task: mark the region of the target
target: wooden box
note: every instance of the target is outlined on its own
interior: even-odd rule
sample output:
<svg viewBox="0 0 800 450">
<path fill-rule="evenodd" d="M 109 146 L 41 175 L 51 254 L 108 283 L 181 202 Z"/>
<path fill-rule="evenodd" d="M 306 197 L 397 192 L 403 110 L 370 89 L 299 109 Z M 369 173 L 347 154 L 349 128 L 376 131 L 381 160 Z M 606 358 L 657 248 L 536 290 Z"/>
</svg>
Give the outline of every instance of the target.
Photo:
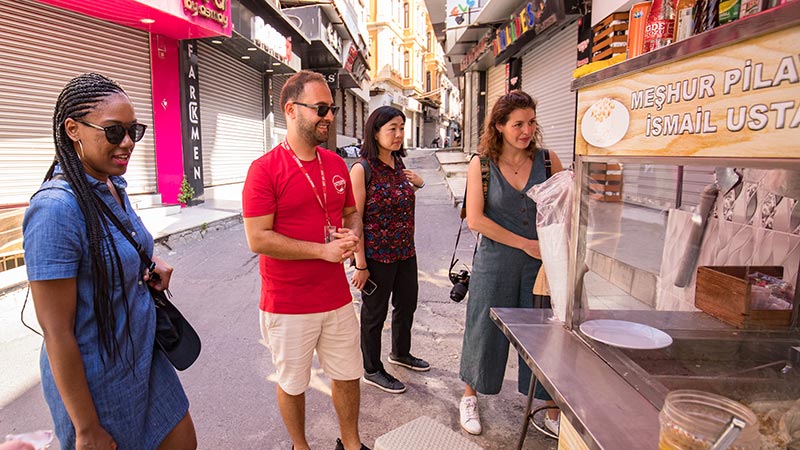
<svg viewBox="0 0 800 450">
<path fill-rule="evenodd" d="M 613 13 L 597 24 L 593 28 L 594 33 L 592 51 L 592 61 L 597 61 L 609 58 L 618 53 L 625 53 L 627 49 L 628 12 L 622 12 L 620 13 Z"/>
<path fill-rule="evenodd" d="M 619 164 L 593 163 L 589 163 L 588 171 L 589 183 L 589 195 L 591 199 L 609 202 L 617 202 L 622 200 L 622 189 L 623 185 L 622 178 L 622 166 Z"/>
<path fill-rule="evenodd" d="M 741 329 L 773 329 L 788 328 L 791 322 L 792 310 L 759 310 L 751 309 L 751 286 L 748 282 L 747 278 L 750 273 L 759 272 L 780 278 L 783 274 L 783 268 L 779 266 L 702 266 L 698 268 L 695 299 L 695 306 L 722 321 Z"/>
</svg>

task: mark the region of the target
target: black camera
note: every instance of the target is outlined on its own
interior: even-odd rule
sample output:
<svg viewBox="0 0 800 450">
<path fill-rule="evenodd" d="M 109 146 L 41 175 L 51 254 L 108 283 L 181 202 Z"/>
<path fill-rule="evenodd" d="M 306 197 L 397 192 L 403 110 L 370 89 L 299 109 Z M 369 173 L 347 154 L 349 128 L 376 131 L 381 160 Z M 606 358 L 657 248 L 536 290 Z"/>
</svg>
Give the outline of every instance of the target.
<svg viewBox="0 0 800 450">
<path fill-rule="evenodd" d="M 458 272 L 450 272 L 449 275 L 450 281 L 454 284 L 450 292 L 450 299 L 456 302 L 462 301 L 466 295 L 469 287 L 470 275 L 469 271 L 465 270 L 462 270 Z"/>
</svg>

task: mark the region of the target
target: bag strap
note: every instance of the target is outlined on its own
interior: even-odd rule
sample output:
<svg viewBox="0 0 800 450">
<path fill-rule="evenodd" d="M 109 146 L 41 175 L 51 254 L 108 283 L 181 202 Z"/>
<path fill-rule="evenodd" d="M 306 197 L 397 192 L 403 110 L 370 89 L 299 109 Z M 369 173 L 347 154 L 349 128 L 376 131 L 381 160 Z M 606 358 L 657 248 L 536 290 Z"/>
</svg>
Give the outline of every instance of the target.
<svg viewBox="0 0 800 450">
<path fill-rule="evenodd" d="M 486 202 L 488 197 L 488 192 L 490 177 L 490 173 L 489 159 L 485 157 L 481 156 L 477 153 L 473 153 L 470 157 L 470 162 L 475 157 L 479 157 L 480 161 L 481 172 L 482 188 L 484 196 L 484 202 Z M 465 185 L 465 190 L 463 198 L 462 207 L 460 212 L 460 216 L 462 219 L 466 218 L 466 205 L 467 191 Z"/>
<path fill-rule="evenodd" d="M 121 222 L 105 203 L 99 197 L 95 192 L 95 197 L 98 204 L 108 218 L 136 250 L 139 255 L 141 260 L 151 273 L 151 277 L 156 274 L 154 271 L 156 266 L 155 262 L 147 255 L 143 248 L 131 235 Z"/>
<path fill-rule="evenodd" d="M 363 168 L 364 172 L 365 185 L 365 189 L 368 187 L 371 179 L 371 167 L 366 159 L 361 158 L 352 165 L 351 168 L 356 164 L 360 164 Z"/>
<path fill-rule="evenodd" d="M 550 153 L 548 149 L 542 149 L 543 151 L 545 169 L 546 175 L 546 179 L 550 178 L 552 174 L 552 163 L 550 157 Z"/>
</svg>

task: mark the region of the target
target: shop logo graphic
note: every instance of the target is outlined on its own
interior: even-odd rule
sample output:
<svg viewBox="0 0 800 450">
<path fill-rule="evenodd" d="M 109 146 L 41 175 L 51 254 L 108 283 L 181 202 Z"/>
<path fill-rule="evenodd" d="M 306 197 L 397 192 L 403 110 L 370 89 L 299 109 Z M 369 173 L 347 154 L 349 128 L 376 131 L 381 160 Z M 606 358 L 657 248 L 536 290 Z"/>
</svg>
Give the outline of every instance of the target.
<svg viewBox="0 0 800 450">
<path fill-rule="evenodd" d="M 344 194 L 346 185 L 346 181 L 339 175 L 337 174 L 332 177 L 332 182 L 334 187 L 338 194 Z"/>
</svg>

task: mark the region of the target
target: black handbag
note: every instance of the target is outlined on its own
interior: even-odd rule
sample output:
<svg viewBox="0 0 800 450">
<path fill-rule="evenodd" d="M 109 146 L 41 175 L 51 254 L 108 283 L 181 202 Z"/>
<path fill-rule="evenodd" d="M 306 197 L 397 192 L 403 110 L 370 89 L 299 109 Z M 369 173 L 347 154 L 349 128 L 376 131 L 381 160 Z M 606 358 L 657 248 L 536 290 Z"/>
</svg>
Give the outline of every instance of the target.
<svg viewBox="0 0 800 450">
<path fill-rule="evenodd" d="M 185 370 L 195 362 L 201 352 L 201 342 L 198 335 L 191 325 L 174 305 L 169 300 L 172 296 L 169 290 L 159 291 L 148 284 L 148 288 L 155 306 L 156 316 L 155 348 L 161 350 L 177 370 Z M 105 214 L 136 250 L 145 266 L 149 269 L 151 280 L 159 280 L 159 276 L 154 271 L 156 265 L 146 253 L 140 244 L 136 242 L 120 221 L 98 196 L 97 202 Z"/>
</svg>

